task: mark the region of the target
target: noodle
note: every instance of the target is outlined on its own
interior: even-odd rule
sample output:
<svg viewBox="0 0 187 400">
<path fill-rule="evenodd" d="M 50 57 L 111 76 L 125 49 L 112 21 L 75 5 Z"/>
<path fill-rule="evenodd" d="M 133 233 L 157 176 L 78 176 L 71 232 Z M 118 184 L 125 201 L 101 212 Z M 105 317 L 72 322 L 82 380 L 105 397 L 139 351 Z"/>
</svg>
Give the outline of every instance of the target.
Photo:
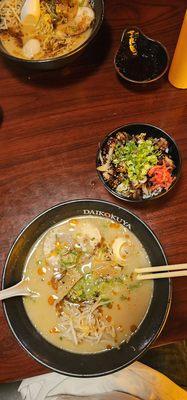
<svg viewBox="0 0 187 400">
<path fill-rule="evenodd" d="M 75 304 L 65 301 L 64 304 L 63 310 L 60 317 L 61 322 L 58 326 L 63 336 L 68 339 L 73 341 L 76 345 L 85 341 L 89 341 L 93 343 L 106 342 L 110 341 L 114 347 L 115 343 L 116 333 L 114 326 L 103 318 L 101 313 L 98 308 L 104 304 L 100 299 L 95 303 L 80 305 Z"/>
<path fill-rule="evenodd" d="M 0 4 L 0 38 L 6 50 L 11 54 L 18 57 L 32 59 L 46 59 L 61 56 L 72 51 L 86 41 L 91 33 L 91 29 L 94 18 L 94 13 L 90 4 L 84 2 L 82 3 L 87 5 L 80 6 L 77 0 L 72 1 L 68 0 L 60 2 L 59 0 L 41 0 L 40 5 L 40 15 L 38 23 L 35 27 L 27 26 L 23 25 L 20 17 L 23 4 L 23 0 L 2 0 Z M 35 54 L 27 55 L 29 54 L 24 52 L 24 45 L 31 39 L 33 39 L 39 43 L 39 51 Z"/>
<path fill-rule="evenodd" d="M 49 229 L 35 244 L 28 257 L 25 267 L 24 278 L 29 278 L 29 286 L 32 291 L 39 294 L 34 300 L 30 297 L 24 298 L 24 303 L 28 316 L 35 327 L 46 340 L 60 348 L 80 353 L 96 352 L 118 347 L 123 341 L 127 341 L 135 331 L 134 327 L 138 327 L 147 311 L 152 294 L 152 282 L 137 283 L 134 266 L 139 267 L 149 265 L 149 259 L 140 242 L 127 228 L 106 218 L 91 216 L 78 216 L 74 218 L 63 221 Z"/>
</svg>

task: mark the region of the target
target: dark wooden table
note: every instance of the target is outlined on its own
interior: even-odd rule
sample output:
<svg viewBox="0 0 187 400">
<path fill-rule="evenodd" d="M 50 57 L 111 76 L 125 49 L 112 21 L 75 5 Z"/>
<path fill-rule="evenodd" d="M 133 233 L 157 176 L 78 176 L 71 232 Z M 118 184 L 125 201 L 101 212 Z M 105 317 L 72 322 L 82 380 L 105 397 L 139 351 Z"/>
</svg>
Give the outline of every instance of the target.
<svg viewBox="0 0 187 400">
<path fill-rule="evenodd" d="M 173 88 L 166 79 L 160 88 L 140 92 L 127 88 L 116 76 L 113 64 L 113 59 L 123 28 L 129 24 L 140 26 L 147 35 L 163 42 L 167 47 L 171 57 L 176 43 L 185 10 L 186 0 L 108 0 L 105 5 L 105 20 L 95 43 L 72 65 L 63 70 L 48 72 L 29 72 L 21 70 L 0 60 L 0 98 L 1 114 L 0 143 L 0 238 L 1 270 L 8 251 L 14 239 L 19 232 L 32 218 L 45 209 L 64 200 L 80 198 L 97 198 L 112 201 L 130 209 L 150 225 L 162 243 L 170 263 L 178 263 L 187 262 L 187 159 L 187 91 Z M 95 156 L 99 142 L 105 134 L 116 127 L 129 122 L 143 122 L 155 124 L 170 133 L 176 140 L 181 150 L 183 161 L 182 176 L 175 190 L 168 199 L 142 207 L 120 202 L 107 193 L 98 179 L 95 167 Z M 30 358 L 21 348 L 10 332 L 1 308 L 0 313 L 0 381 L 9 381 L 38 374 L 46 371 L 43 367 Z M 173 279 L 173 299 L 170 315 L 161 336 L 157 340 L 156 345 L 173 342 L 187 337 L 187 278 Z"/>
</svg>

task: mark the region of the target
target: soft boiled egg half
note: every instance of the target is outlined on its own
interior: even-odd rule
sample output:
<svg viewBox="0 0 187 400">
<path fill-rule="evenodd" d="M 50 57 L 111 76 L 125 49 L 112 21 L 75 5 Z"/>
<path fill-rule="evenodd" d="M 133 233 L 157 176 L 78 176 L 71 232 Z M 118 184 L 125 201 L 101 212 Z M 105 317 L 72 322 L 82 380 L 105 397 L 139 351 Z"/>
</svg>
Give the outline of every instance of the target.
<svg viewBox="0 0 187 400">
<path fill-rule="evenodd" d="M 26 0 L 21 10 L 20 18 L 23 25 L 32 26 L 36 26 L 39 20 L 40 16 L 40 0 Z"/>
</svg>

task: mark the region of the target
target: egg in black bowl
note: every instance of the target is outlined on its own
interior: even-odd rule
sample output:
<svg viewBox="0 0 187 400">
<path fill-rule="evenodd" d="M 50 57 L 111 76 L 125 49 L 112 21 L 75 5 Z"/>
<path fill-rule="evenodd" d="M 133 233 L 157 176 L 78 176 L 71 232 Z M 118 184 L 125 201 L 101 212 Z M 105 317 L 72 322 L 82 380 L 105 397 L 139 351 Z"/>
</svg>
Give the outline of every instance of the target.
<svg viewBox="0 0 187 400">
<path fill-rule="evenodd" d="M 139 123 L 132 123 L 117 128 L 113 131 L 109 133 L 99 145 L 99 147 L 96 158 L 96 165 L 99 178 L 105 187 L 111 194 L 120 199 L 125 201 L 137 203 L 155 200 L 164 196 L 174 188 L 180 176 L 181 170 L 181 158 L 178 147 L 173 138 L 160 128 L 149 124 Z"/>
<path fill-rule="evenodd" d="M 76 0 L 60 2 L 57 0 L 52 1 L 48 0 L 44 1 L 36 0 L 30 3 L 30 0 L 25 0 L 24 3 L 20 0 L 16 4 L 11 0 L 5 0 L 2 5 L 1 10 L 0 33 L 0 55 L 6 59 L 14 62 L 19 66 L 30 69 L 43 70 L 50 70 L 64 67 L 68 64 L 73 62 L 83 52 L 96 36 L 102 23 L 104 14 L 104 5 L 103 0 Z"/>
<path fill-rule="evenodd" d="M 57 372 L 76 377 L 94 377 L 112 373 L 130 364 L 143 354 L 158 336 L 164 325 L 169 311 L 171 300 L 171 284 L 169 279 L 141 282 L 137 280 L 133 272 L 135 256 L 136 266 L 151 265 L 155 266 L 167 264 L 166 256 L 157 238 L 147 225 L 128 210 L 105 201 L 84 199 L 66 202 L 46 210 L 27 225 L 16 239 L 8 255 L 3 272 L 2 289 L 6 288 L 18 283 L 25 275 L 29 280 L 29 287 L 37 292 L 37 297 L 24 298 L 20 297 L 7 299 L 3 303 L 6 318 L 15 337 L 23 348 L 38 362 Z M 67 292 L 67 279 L 71 286 Z M 70 281 L 76 277 L 78 283 Z M 59 267 L 61 276 L 57 276 Z M 66 296 L 62 299 L 62 292 Z M 45 253 L 45 261 L 42 254 Z"/>
<path fill-rule="evenodd" d="M 139 28 L 135 27 L 130 27 L 127 29 L 125 29 L 122 35 L 120 46 L 115 56 L 114 63 L 116 71 L 123 79 L 130 83 L 140 85 L 144 85 L 159 81 L 163 77 L 167 70 L 169 65 L 169 58 L 168 53 L 166 49 L 161 43 L 150 38 L 143 34 L 143 33 Z"/>
</svg>

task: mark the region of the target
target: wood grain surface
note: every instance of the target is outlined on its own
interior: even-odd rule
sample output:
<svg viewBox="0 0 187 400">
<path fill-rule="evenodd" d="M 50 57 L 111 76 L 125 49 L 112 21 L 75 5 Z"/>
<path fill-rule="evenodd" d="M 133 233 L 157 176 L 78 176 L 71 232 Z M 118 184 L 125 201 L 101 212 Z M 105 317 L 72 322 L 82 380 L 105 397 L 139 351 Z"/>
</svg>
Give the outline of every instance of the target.
<svg viewBox="0 0 187 400">
<path fill-rule="evenodd" d="M 95 42 L 75 63 L 62 70 L 47 72 L 30 72 L 19 69 L 13 64 L 0 60 L 0 181 L 0 244 L 1 270 L 10 247 L 20 230 L 34 217 L 43 210 L 64 200 L 80 198 L 94 198 L 112 201 L 132 210 L 152 228 L 162 243 L 170 263 L 178 263 L 187 262 L 187 145 L 187 91 L 178 90 L 171 86 L 166 78 L 158 89 L 137 91 L 124 85 L 116 75 L 113 64 L 113 60 L 123 29 L 130 24 L 139 26 L 145 34 L 161 41 L 167 48 L 171 58 L 176 44 L 186 5 L 186 0 L 108 0 L 105 4 L 105 20 Z M 144 206 L 136 206 L 116 200 L 106 191 L 98 179 L 95 167 L 95 157 L 99 141 L 111 130 L 123 124 L 132 122 L 143 122 L 157 125 L 173 136 L 180 148 L 183 161 L 182 176 L 175 189 L 167 199 Z M 38 374 L 47 371 L 30 357 L 20 347 L 10 331 L 1 308 L 0 313 L 0 381 L 10 381 Z M 162 333 L 155 345 L 167 343 L 185 338 L 187 334 L 187 278 L 176 278 L 173 282 L 173 299 L 170 315 Z"/>
</svg>

